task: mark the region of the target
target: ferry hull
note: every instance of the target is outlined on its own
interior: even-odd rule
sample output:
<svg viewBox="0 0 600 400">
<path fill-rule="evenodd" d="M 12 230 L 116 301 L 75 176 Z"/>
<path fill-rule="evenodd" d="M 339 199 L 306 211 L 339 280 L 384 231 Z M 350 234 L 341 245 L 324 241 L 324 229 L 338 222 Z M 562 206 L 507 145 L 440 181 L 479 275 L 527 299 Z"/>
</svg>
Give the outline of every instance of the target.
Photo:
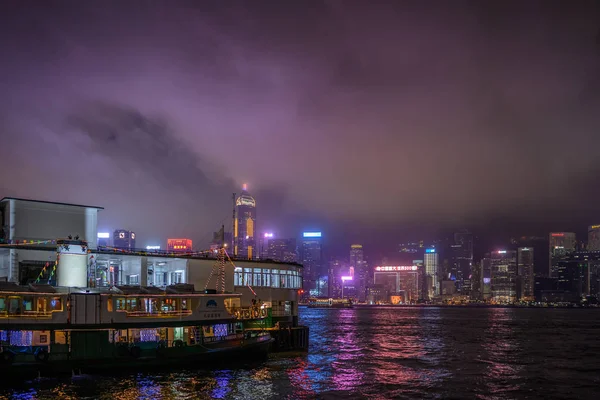
<svg viewBox="0 0 600 400">
<path fill-rule="evenodd" d="M 47 362 L 0 364 L 0 375 L 21 379 L 78 374 L 98 374 L 107 373 L 114 374 L 178 368 L 209 369 L 219 366 L 228 365 L 244 362 L 255 362 L 265 360 L 272 348 L 273 341 L 271 337 L 260 340 L 254 340 L 237 343 L 225 343 L 221 346 L 206 347 L 202 346 L 174 347 L 166 349 L 144 350 L 137 359 L 129 355 L 116 356 L 109 358 L 81 360 L 54 360 L 50 357 Z"/>
</svg>

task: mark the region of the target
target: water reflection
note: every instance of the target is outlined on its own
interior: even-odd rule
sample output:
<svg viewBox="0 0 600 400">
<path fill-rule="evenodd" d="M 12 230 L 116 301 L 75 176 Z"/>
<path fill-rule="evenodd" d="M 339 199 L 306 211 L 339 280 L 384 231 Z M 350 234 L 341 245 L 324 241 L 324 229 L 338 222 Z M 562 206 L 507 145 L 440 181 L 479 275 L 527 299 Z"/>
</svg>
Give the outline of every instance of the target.
<svg viewBox="0 0 600 400">
<path fill-rule="evenodd" d="M 0 390 L 0 398 L 31 399 L 211 399 L 239 399 L 388 398 L 589 398 L 600 385 L 600 362 L 597 356 L 600 352 L 600 312 L 593 310 L 458 309 L 453 308 L 379 308 L 342 310 L 302 309 L 302 323 L 309 325 L 311 334 L 310 353 L 291 356 L 274 355 L 269 361 L 235 369 L 186 371 L 158 374 L 135 374 L 122 377 L 87 376 L 75 379 L 55 380 L 39 380 Z"/>
</svg>

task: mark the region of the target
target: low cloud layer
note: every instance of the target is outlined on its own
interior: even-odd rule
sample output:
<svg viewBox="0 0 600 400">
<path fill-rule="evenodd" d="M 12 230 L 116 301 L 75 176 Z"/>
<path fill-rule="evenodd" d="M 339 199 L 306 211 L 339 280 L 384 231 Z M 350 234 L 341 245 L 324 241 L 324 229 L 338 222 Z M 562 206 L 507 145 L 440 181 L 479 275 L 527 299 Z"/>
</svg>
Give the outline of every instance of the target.
<svg viewBox="0 0 600 400">
<path fill-rule="evenodd" d="M 247 181 L 258 201 L 259 227 L 289 235 L 310 227 L 320 227 L 342 241 L 369 240 L 379 235 L 392 242 L 415 231 L 434 231 L 439 227 L 472 226 L 487 230 L 493 221 L 504 220 L 507 233 L 520 222 L 527 231 L 550 229 L 552 218 L 561 229 L 573 229 L 599 217 L 594 200 L 599 169 L 595 154 L 600 140 L 600 56 L 598 6 L 593 2 L 471 2 L 424 4 L 420 2 L 382 3 L 316 1 L 307 3 L 269 2 L 258 5 L 184 2 L 103 2 L 102 7 L 78 2 L 33 8 L 2 4 L 1 38 L 0 126 L 3 137 L 0 164 L 4 174 L 3 194 L 105 205 L 101 220 L 102 229 L 132 228 L 149 241 L 175 235 L 205 241 L 231 213 L 231 194 Z"/>
</svg>

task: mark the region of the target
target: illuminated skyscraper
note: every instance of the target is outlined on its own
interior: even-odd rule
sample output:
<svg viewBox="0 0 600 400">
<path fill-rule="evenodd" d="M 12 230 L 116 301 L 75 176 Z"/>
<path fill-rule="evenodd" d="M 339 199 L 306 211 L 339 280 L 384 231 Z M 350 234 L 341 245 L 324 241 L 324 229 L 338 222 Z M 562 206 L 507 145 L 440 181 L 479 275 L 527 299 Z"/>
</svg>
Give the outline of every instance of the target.
<svg viewBox="0 0 600 400">
<path fill-rule="evenodd" d="M 126 249 L 135 249 L 135 242 L 136 236 L 134 232 L 126 230 L 115 230 L 113 234 L 113 245 L 115 248 Z"/>
<path fill-rule="evenodd" d="M 588 227 L 588 241 L 587 250 L 590 251 L 600 251 L 600 225 L 593 225 Z"/>
<path fill-rule="evenodd" d="M 555 232 L 550 234 L 549 239 L 550 262 L 549 271 L 550 277 L 556 278 L 558 275 L 558 260 L 567 254 L 576 251 L 576 237 L 575 233 L 569 232 Z"/>
<path fill-rule="evenodd" d="M 431 283 L 431 286 L 426 289 L 427 296 L 430 298 L 436 296 L 440 294 L 439 289 L 439 273 L 438 269 L 439 261 L 438 254 L 435 248 L 425 248 L 424 261 L 425 269 L 426 281 Z"/>
<path fill-rule="evenodd" d="M 256 256 L 255 252 L 256 218 L 256 203 L 254 198 L 248 193 L 246 184 L 244 184 L 242 193 L 236 200 L 236 218 L 234 222 L 234 255 L 239 258 L 252 259 Z"/>
<path fill-rule="evenodd" d="M 327 276 L 327 271 L 323 269 L 322 240 L 322 232 L 303 232 L 301 261 L 304 267 L 303 279 L 305 292 L 309 293 L 314 296 L 326 296 L 330 289 L 319 287 L 317 284 L 321 276 Z"/>
<path fill-rule="evenodd" d="M 491 253 L 491 291 L 492 301 L 496 303 L 511 303 L 517 300 L 517 251 L 500 250 Z"/>
<path fill-rule="evenodd" d="M 534 301 L 534 287 L 535 283 L 534 274 L 534 249 L 530 247 L 518 247 L 518 265 L 519 287 L 519 299 L 526 301 Z"/>
<path fill-rule="evenodd" d="M 369 283 L 370 271 L 368 271 L 367 264 L 364 259 L 363 246 L 359 244 L 352 244 L 350 251 L 350 275 L 353 276 L 358 293 L 357 294 L 360 301 L 364 301 L 366 297 L 366 289 Z"/>
</svg>

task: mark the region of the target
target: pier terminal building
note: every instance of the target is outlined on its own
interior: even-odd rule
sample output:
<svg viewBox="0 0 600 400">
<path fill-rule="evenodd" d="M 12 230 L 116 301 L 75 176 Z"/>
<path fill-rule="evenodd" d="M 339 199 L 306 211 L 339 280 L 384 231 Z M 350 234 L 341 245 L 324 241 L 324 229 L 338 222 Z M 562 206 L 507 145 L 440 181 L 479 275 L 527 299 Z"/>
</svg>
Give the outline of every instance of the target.
<svg viewBox="0 0 600 400">
<path fill-rule="evenodd" d="M 55 284 L 57 255 L 56 240 L 72 236 L 87 241 L 89 248 L 87 252 L 89 287 L 106 287 L 127 285 L 146 287 L 166 287 L 173 284 L 186 283 L 193 284 L 197 290 L 217 288 L 216 254 L 210 250 L 186 253 L 140 249 L 121 249 L 97 245 L 97 222 L 101 207 L 33 200 L 7 197 L 0 200 L 1 221 L 0 242 L 0 280 L 25 285 L 36 282 Z M 298 325 L 298 292 L 302 287 L 302 266 L 298 264 L 235 259 L 233 256 L 225 262 L 224 288 L 227 293 L 242 293 L 242 308 L 260 299 L 270 311 L 271 323 L 281 322 Z"/>
</svg>

